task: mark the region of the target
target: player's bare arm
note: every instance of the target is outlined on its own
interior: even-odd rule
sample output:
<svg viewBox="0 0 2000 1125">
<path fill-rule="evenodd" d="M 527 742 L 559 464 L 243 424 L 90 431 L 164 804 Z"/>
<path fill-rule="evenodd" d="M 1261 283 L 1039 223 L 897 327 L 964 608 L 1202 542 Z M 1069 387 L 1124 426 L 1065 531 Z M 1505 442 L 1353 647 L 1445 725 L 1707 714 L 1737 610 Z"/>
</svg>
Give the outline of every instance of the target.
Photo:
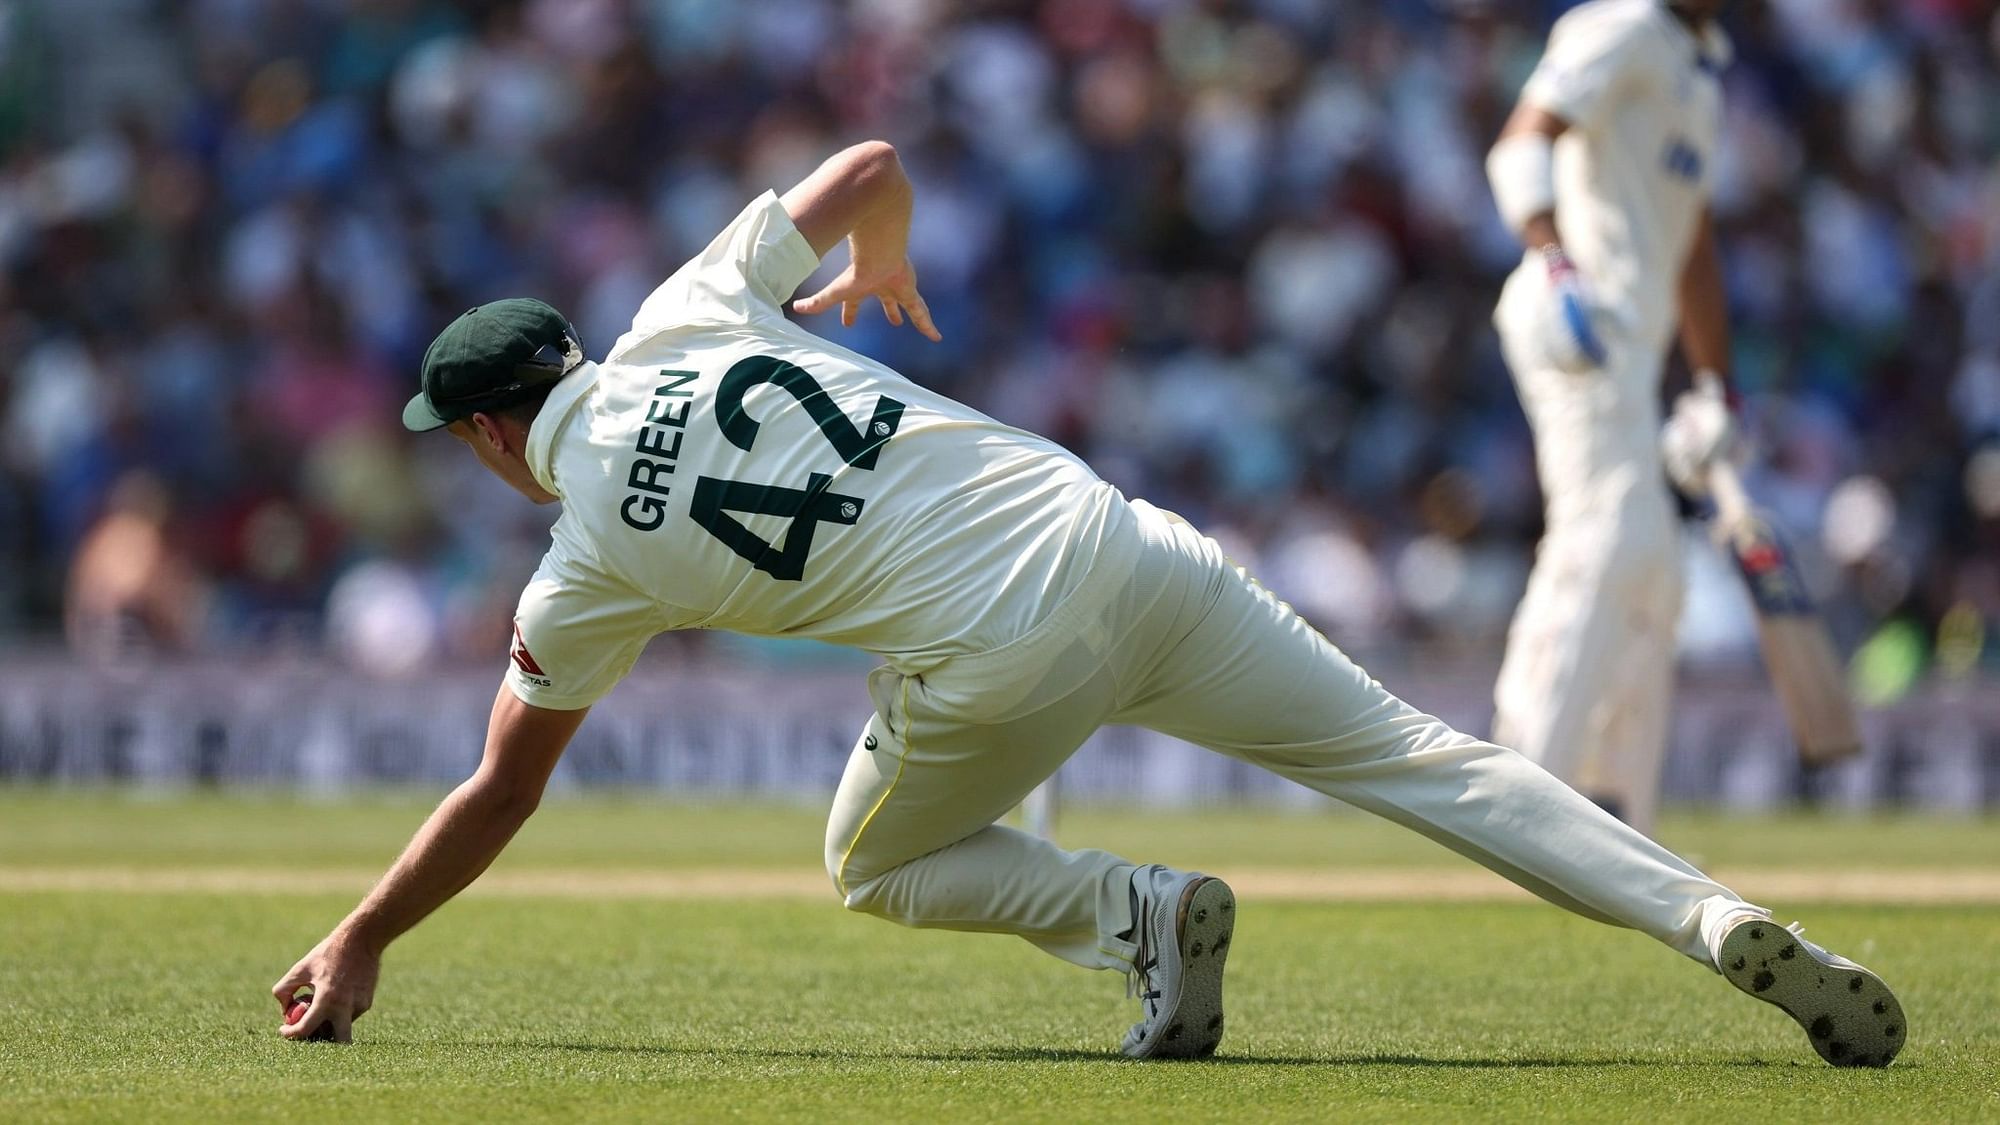
<svg viewBox="0 0 2000 1125">
<path fill-rule="evenodd" d="M 1711 213 L 1704 208 L 1677 286 L 1680 347 L 1693 377 L 1691 389 L 1678 396 L 1661 438 L 1661 455 L 1668 474 L 1685 493 L 1698 496 L 1709 492 L 1709 468 L 1716 460 L 1727 455 L 1736 438 L 1732 390 L 1727 307 L 1719 251 Z"/>
<path fill-rule="evenodd" d="M 562 711 L 528 706 L 503 685 L 493 706 L 483 758 L 475 773 L 444 799 L 374 889 L 337 927 L 272 987 L 282 1012 L 300 988 L 312 988 L 311 1004 L 300 1019 L 280 1027 L 280 1034 L 293 1039 L 308 1039 L 323 1025 L 331 1025 L 334 1040 L 350 1041 L 352 1022 L 370 1008 L 383 952 L 388 945 L 474 881 L 490 865 L 537 807 L 550 773 L 588 710 Z"/>
<path fill-rule="evenodd" d="M 792 304 L 797 313 L 814 314 L 838 306 L 842 325 L 852 326 L 863 302 L 871 296 L 879 301 L 890 324 L 901 326 L 907 314 L 910 324 L 933 342 L 941 339 L 917 286 L 916 274 L 907 254 L 914 190 L 892 145 L 882 141 L 869 141 L 849 148 L 828 159 L 814 173 L 782 195 L 781 203 L 815 253 L 823 256 L 845 238 L 850 250 L 850 265 L 825 288 Z"/>
<path fill-rule="evenodd" d="M 1681 349 L 1690 371 L 1711 371 L 1726 383 L 1730 375 L 1729 331 L 1725 290 L 1719 250 L 1711 213 L 1704 208 L 1679 282 L 1678 295 Z"/>
</svg>

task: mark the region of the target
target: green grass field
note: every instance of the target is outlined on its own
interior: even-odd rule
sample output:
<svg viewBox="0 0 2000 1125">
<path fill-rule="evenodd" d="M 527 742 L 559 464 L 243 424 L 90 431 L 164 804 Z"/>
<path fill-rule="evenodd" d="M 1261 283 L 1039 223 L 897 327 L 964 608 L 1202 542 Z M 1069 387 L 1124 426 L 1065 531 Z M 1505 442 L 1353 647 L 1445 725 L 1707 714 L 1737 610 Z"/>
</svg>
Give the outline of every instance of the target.
<svg viewBox="0 0 2000 1125">
<path fill-rule="evenodd" d="M 1199 1064 L 1134 1064 L 1116 1056 L 1116 1043 L 1133 1010 L 1117 977 L 1071 969 L 1010 938 L 910 931 L 842 911 L 831 896 L 469 894 L 392 949 L 377 1002 L 351 1047 L 281 1042 L 267 986 L 352 904 L 351 892 L 221 891 L 173 884 L 189 872 L 372 872 L 392 856 L 426 806 L 406 797 L 316 805 L 268 797 L 143 799 L 0 790 L 0 889 L 0 949 L 0 1120 L 673 1120 L 677 1119 L 1134 1120 L 1687 1119 L 1719 1111 L 1766 1120 L 1971 1121 L 2000 1115 L 2000 905 L 1772 904 L 1830 946 L 1865 960 L 1899 989 L 1911 1024 L 1908 1049 L 1887 1072 L 1839 1072 L 1821 1065 L 1790 1020 L 1647 940 L 1525 902 L 1263 901 L 1245 894 L 1230 972 L 1230 1032 L 1217 1059 Z M 548 804 L 494 874 L 818 870 L 817 809 L 696 807 L 591 799 Z M 1468 866 L 1417 837 L 1357 815 L 1212 811 L 1165 817 L 1086 812 L 1065 818 L 1063 839 L 1213 870 L 1398 870 L 1420 898 L 1426 875 Z M 1722 868 L 1839 869 L 1847 862 L 1945 876 L 2000 868 L 2000 822 L 1963 820 L 1679 817 L 1662 832 L 1669 843 Z M 145 893 L 66 888 L 59 876 L 115 869 L 171 888 Z M 18 890 L 21 873 L 43 876 L 45 889 Z"/>
</svg>

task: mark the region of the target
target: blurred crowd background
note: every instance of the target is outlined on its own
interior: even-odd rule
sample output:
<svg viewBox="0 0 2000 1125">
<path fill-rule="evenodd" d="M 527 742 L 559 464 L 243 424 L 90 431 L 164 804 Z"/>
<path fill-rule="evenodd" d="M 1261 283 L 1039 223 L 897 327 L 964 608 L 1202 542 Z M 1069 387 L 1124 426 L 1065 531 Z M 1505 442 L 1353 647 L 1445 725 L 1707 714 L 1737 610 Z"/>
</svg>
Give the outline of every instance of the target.
<svg viewBox="0 0 2000 1125">
<path fill-rule="evenodd" d="M 384 675 L 439 661 L 498 661 L 515 595 L 540 552 L 550 512 L 524 505 L 451 442 L 405 435 L 396 418 L 430 334 L 463 308 L 501 295 L 537 294 L 567 310 L 600 356 L 650 289 L 759 191 L 788 186 L 841 144 L 877 135 L 897 143 L 920 192 L 913 251 L 944 345 L 873 319 L 819 330 L 1010 422 L 1060 438 L 1121 487 L 1189 515 L 1342 643 L 1360 650 L 1496 654 L 1540 529 L 1528 434 L 1488 322 L 1500 280 L 1520 255 L 1489 201 L 1481 161 L 1563 2 L 1545 0 L 194 0 L 0 0 L 0 641 L 62 638 L 86 654 L 329 652 Z M 1716 196 L 1759 492 L 1789 523 L 1872 700 L 2000 660 L 1986 633 L 2000 621 L 2000 23 L 1992 0 L 1742 0 L 1726 22 L 1736 41 Z M 1750 622 L 1723 560 L 1691 533 L 1687 648 L 1718 661 L 1751 652 Z"/>
</svg>

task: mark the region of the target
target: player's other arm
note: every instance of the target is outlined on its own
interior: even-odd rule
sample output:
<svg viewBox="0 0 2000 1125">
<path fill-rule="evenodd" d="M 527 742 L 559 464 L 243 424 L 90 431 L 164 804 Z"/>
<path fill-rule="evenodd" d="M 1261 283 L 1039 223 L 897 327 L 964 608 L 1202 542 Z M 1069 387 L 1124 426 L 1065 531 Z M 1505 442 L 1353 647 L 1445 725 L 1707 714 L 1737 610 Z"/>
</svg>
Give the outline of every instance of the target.
<svg viewBox="0 0 2000 1125">
<path fill-rule="evenodd" d="M 588 710 L 553 711 L 524 703 L 504 684 L 493 707 L 483 758 L 474 774 L 445 797 L 382 879 L 346 919 L 272 987 L 282 1011 L 299 987 L 313 987 L 312 1005 L 298 1022 L 280 1027 L 282 1036 L 305 1039 L 323 1024 L 330 1023 L 336 1040 L 349 1041 L 352 1021 L 370 1008 L 382 953 L 389 944 L 475 880 L 500 853 L 537 806 L 553 768 Z"/>
<path fill-rule="evenodd" d="M 908 240 L 914 201 L 914 189 L 893 147 L 884 141 L 867 141 L 837 153 L 781 197 L 780 202 L 816 255 L 823 256 L 845 238 L 850 248 L 850 266 L 823 290 L 792 303 L 797 313 L 814 314 L 839 305 L 842 324 L 851 326 L 863 301 L 871 296 L 879 300 L 889 323 L 900 326 L 906 314 L 913 327 L 934 341 L 941 339 L 918 288 L 915 271 L 908 257 Z"/>
<path fill-rule="evenodd" d="M 1712 373 L 1726 388 L 1730 374 L 1730 342 L 1725 290 L 1719 250 L 1711 213 L 1704 207 L 1692 245 L 1679 279 L 1680 341 L 1683 354 L 1691 371 Z"/>
<path fill-rule="evenodd" d="M 1661 438 L 1661 452 L 1667 473 L 1684 492 L 1698 496 L 1708 491 L 1708 466 L 1728 454 L 1736 438 L 1734 394 L 1730 384 L 1730 343 L 1726 298 L 1719 251 L 1710 211 L 1704 209 L 1678 283 L 1680 345 L 1694 380 L 1690 390 L 1678 396 Z"/>
</svg>

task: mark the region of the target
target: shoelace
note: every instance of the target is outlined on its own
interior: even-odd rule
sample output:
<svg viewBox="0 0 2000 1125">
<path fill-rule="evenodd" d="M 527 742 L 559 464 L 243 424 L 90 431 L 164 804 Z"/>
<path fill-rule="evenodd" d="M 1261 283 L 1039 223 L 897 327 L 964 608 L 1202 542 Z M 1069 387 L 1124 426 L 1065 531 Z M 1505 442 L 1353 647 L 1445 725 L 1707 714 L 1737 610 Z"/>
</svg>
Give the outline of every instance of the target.
<svg viewBox="0 0 2000 1125">
<path fill-rule="evenodd" d="M 1804 938 L 1804 927 L 1802 922 L 1794 921 L 1785 927 L 1788 932 L 1797 939 L 1802 946 L 1813 952 L 1818 959 L 1824 961 L 1833 956 L 1828 951 L 1809 940 Z"/>
<path fill-rule="evenodd" d="M 1131 972 L 1127 976 L 1127 999 L 1137 997 L 1148 1005 L 1148 1015 L 1155 1014 L 1157 1007 L 1153 1003 L 1162 993 L 1151 985 L 1151 971 L 1157 967 L 1158 961 L 1152 950 L 1152 933 L 1150 903 L 1142 901 L 1137 926 L 1137 943 Z"/>
</svg>

